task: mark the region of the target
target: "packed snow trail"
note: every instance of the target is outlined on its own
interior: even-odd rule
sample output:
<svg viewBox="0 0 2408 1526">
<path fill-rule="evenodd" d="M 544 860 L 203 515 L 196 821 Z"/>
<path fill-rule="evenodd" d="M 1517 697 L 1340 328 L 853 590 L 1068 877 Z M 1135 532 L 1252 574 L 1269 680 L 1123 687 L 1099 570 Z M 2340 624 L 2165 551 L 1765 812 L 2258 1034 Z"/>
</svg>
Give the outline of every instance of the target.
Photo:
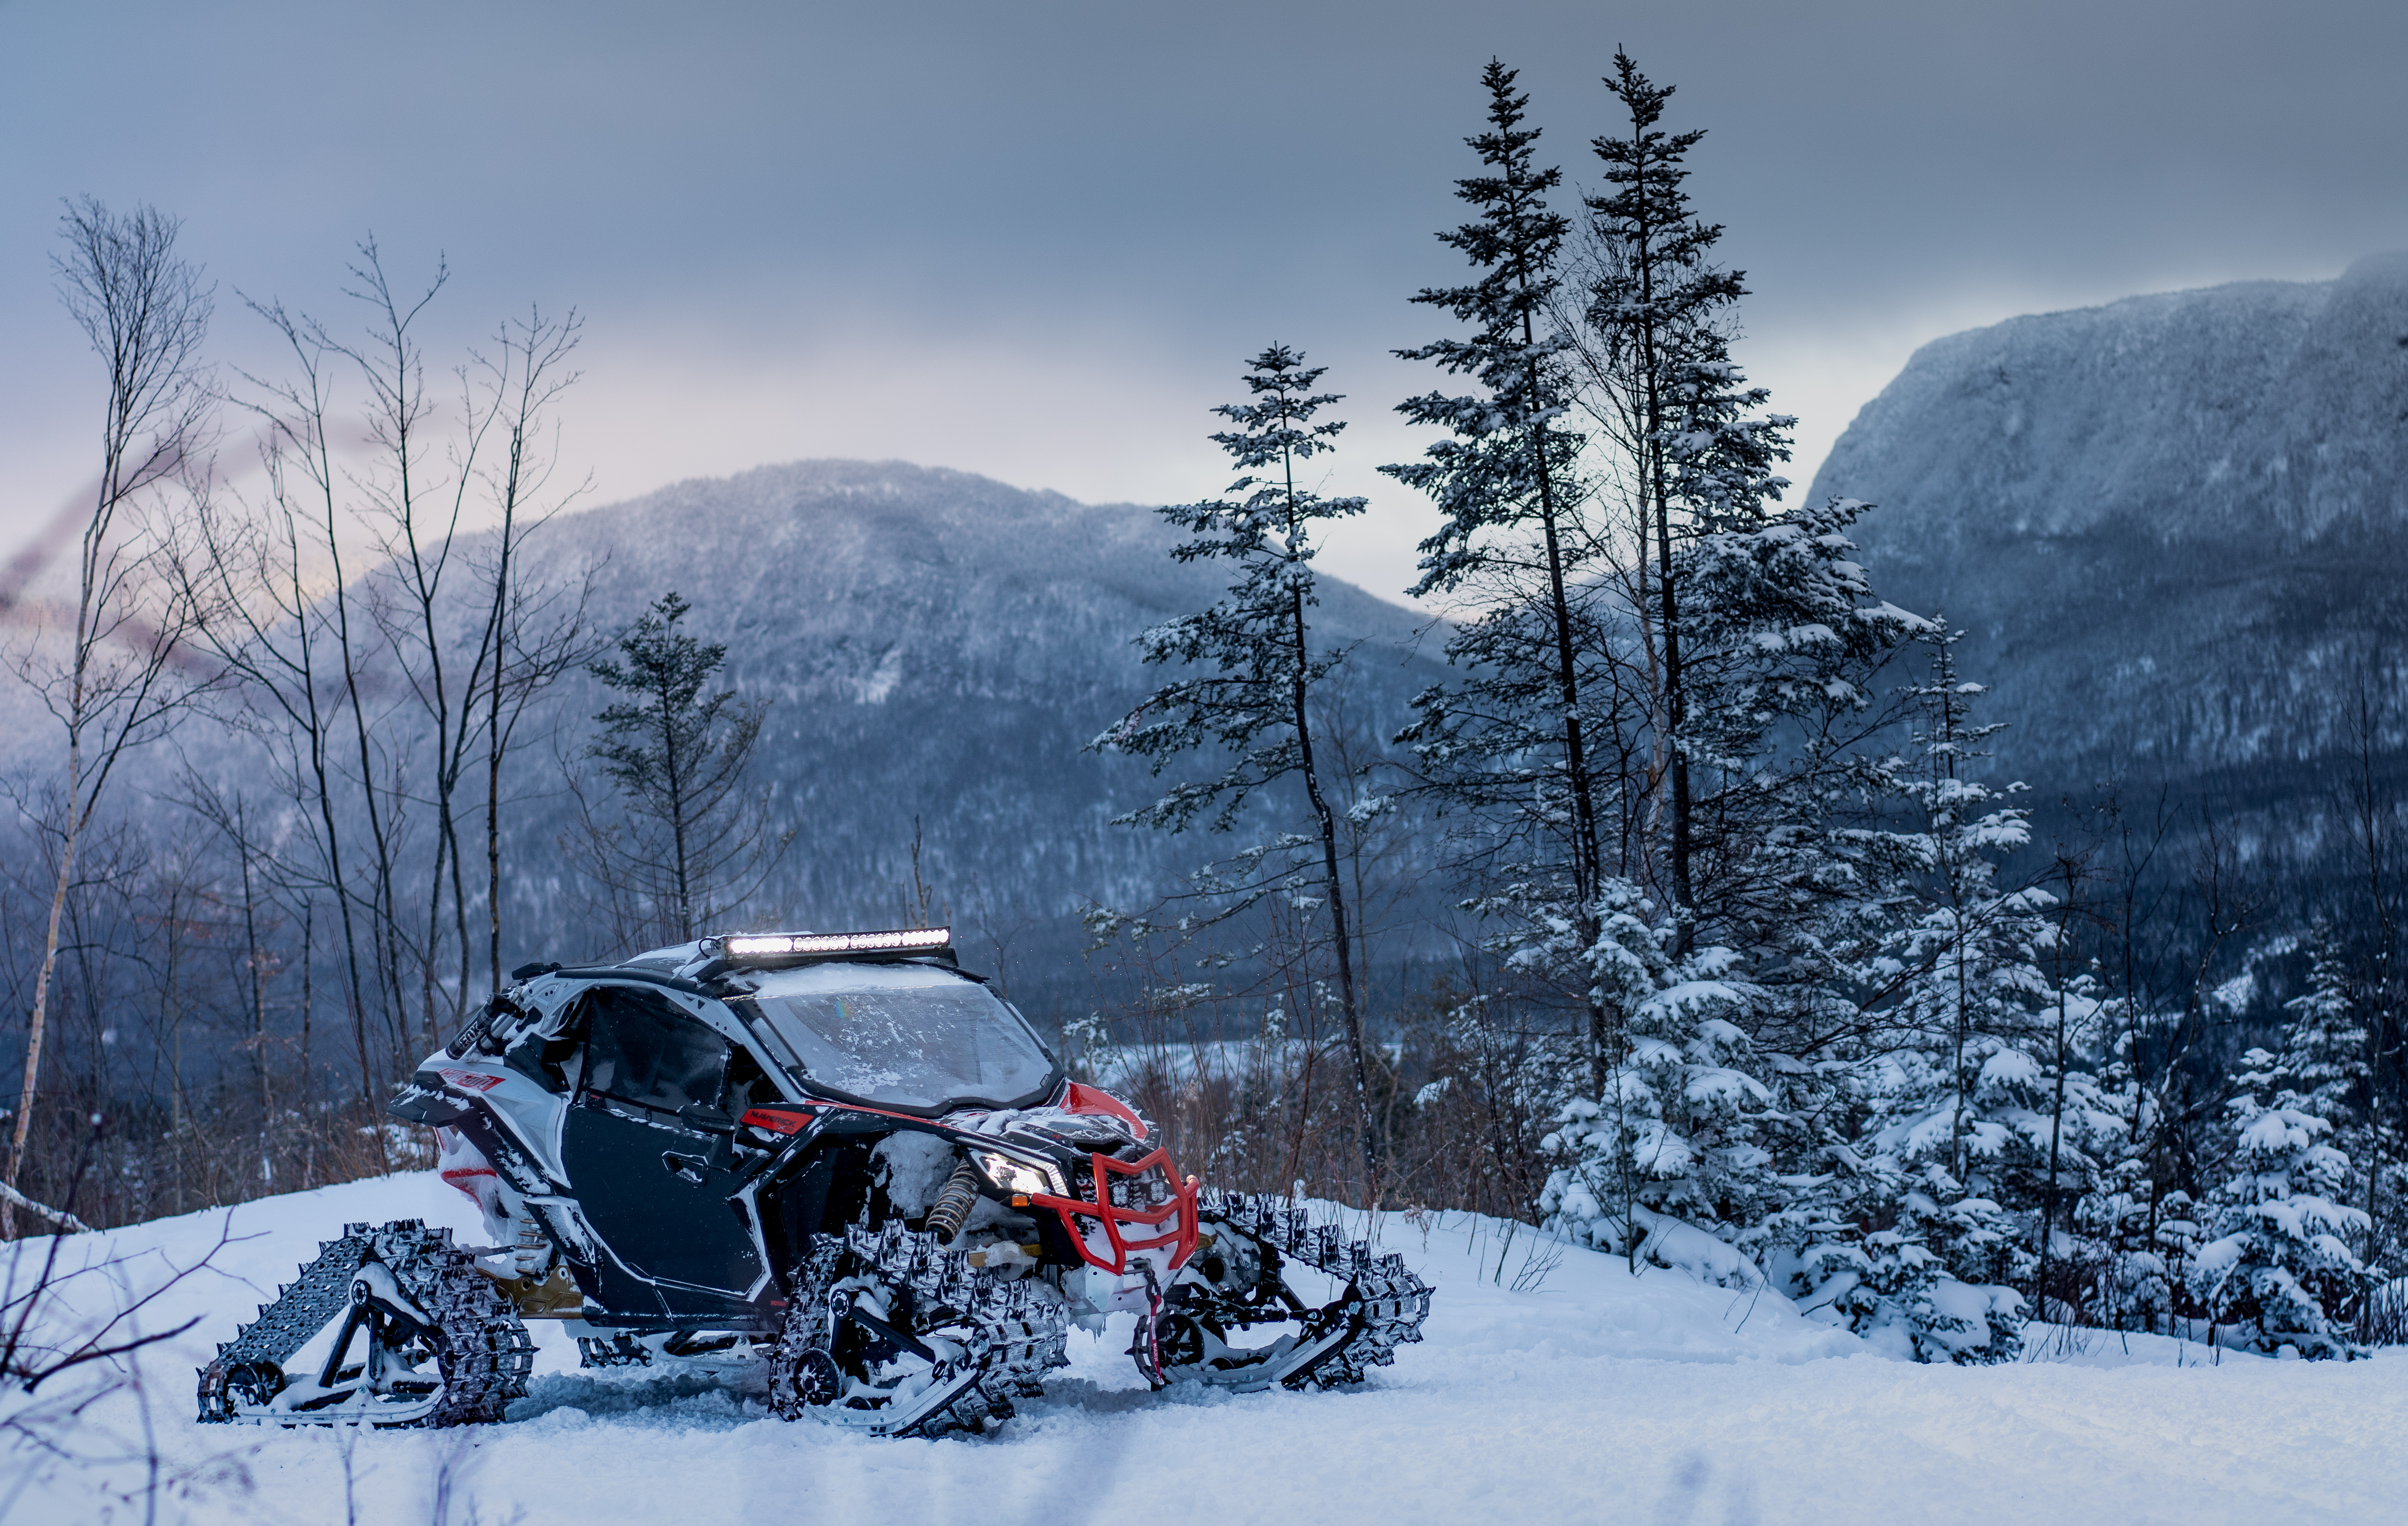
<svg viewBox="0 0 2408 1526">
<path fill-rule="evenodd" d="M 106 1397 L 71 1432 L 86 1461 L 39 1461 L 22 1445 L 0 1453 L 0 1519 L 43 1525 L 145 1520 L 145 1408 L 162 1460 L 159 1521 L 565 1526 L 709 1521 L 1064 1523 L 1169 1521 L 1445 1522 L 1533 1519 L 1795 1523 L 1932 1522 L 2364 1522 L 2408 1519 L 2408 1352 L 2352 1364 L 2267 1361 L 2161 1339 L 2033 1335 L 2040 1360 L 1992 1369 L 1927 1367 L 1887 1360 L 1770 1295 L 1739 1294 L 1657 1268 L 1632 1278 L 1620 1261 L 1465 1216 L 1381 1222 L 1381 1238 L 1438 1288 L 1426 1336 L 1357 1390 L 1331 1393 L 1147 1392 L 1117 1342 L 1073 1335 L 1070 1365 L 996 1436 L 890 1442 L 770 1417 L 762 1399 L 688 1375 L 579 1372 L 575 1346 L 554 1324 L 536 1320 L 537 1378 L 507 1425 L 440 1432 L 269 1431 L 194 1423 L 193 1369 L 344 1222 L 417 1216 L 477 1235 L 469 1202 L 424 1174 L 355 1183 L 62 1242 L 64 1268 L 117 1260 L 111 1275 L 70 1284 L 82 1317 L 157 1285 L 232 1238 L 142 1312 L 146 1329 L 201 1323 L 142 1357 L 138 1386 Z M 0 1399 L 0 1420 L 51 1395 Z"/>
</svg>

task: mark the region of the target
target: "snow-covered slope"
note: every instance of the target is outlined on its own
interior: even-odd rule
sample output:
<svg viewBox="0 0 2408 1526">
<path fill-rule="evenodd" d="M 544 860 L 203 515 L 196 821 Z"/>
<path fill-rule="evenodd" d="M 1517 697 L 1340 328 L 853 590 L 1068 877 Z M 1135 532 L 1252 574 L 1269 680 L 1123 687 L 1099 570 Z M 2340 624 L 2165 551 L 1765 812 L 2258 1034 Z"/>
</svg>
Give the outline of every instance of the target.
<svg viewBox="0 0 2408 1526">
<path fill-rule="evenodd" d="M 1000 1433 L 979 1440 L 886 1443 L 770 1417 L 756 1399 L 692 1378 L 580 1375 L 570 1345 L 543 1326 L 537 1379 L 506 1425 L 471 1432 L 337 1434 L 196 1426 L 191 1419 L 192 1368 L 343 1221 L 419 1216 L 473 1231 L 468 1203 L 424 1174 L 367 1181 L 64 1242 L 68 1265 L 117 1263 L 79 1289 L 87 1312 L 111 1305 L 210 1256 L 143 1312 L 150 1328 L 201 1322 L 140 1361 L 141 1388 L 106 1397 L 71 1429 L 83 1461 L 0 1449 L 0 1519 L 50 1523 L 145 1520 L 146 1424 L 163 1461 L 161 1521 L 562 1524 L 757 1521 L 1050 1523 L 1625 1520 L 1681 1522 L 2366 1522 L 2395 1519 L 2408 1491 L 2408 1355 L 2344 1366 L 2242 1359 L 2167 1341 L 2036 1342 L 2035 1360 L 1996 1369 L 1928 1368 L 1885 1360 L 1769 1295 L 1746 1296 L 1518 1234 L 1509 1245 L 1486 1220 L 1383 1218 L 1375 1229 L 1438 1287 L 1426 1339 L 1352 1393 L 1229 1396 L 1145 1391 L 1114 1345 L 1073 1337 L 1074 1366 Z M 39 1399 L 9 1394 L 0 1418 Z"/>
<path fill-rule="evenodd" d="M 2408 253 L 2367 258 L 2332 282 L 2250 282 L 2014 320 L 1928 344 L 1842 436 L 1810 490 L 1876 502 L 1858 537 L 1884 597 L 1964 627 L 1963 669 L 1995 688 L 2001 760 L 2051 798 L 2122 769 L 2135 799 L 2153 799 L 2157 782 L 2304 821 L 2365 688 L 2396 746 L 2408 630 Z"/>
</svg>

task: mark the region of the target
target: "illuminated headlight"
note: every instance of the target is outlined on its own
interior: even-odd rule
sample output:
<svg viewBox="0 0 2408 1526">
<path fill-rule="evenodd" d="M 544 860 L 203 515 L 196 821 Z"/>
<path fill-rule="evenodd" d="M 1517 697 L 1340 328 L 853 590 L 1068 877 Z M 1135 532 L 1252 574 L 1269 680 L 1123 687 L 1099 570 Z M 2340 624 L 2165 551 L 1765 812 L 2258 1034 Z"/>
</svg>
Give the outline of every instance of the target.
<svg viewBox="0 0 2408 1526">
<path fill-rule="evenodd" d="M 1006 1192 L 1025 1196 L 1047 1195 L 1061 1197 L 1067 1195 L 1061 1176 L 1053 1166 L 985 1151 L 976 1157 L 979 1167 L 992 1184 Z"/>
<path fill-rule="evenodd" d="M 945 947 L 950 944 L 950 929 L 924 929 L 836 934 L 787 933 L 731 936 L 724 939 L 724 951 L 729 957 L 754 957 L 767 956 L 863 952 Z"/>
</svg>

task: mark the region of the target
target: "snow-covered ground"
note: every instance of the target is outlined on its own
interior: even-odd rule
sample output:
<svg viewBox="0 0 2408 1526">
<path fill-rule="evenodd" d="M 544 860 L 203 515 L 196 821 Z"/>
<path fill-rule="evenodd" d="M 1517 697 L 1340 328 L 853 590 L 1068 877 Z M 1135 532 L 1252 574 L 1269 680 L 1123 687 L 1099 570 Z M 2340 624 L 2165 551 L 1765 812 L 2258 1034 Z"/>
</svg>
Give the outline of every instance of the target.
<svg viewBox="0 0 2408 1526">
<path fill-rule="evenodd" d="M 0 1519 L 58 1524 L 160 1521 L 291 1523 L 946 1522 L 968 1526 L 1152 1520 L 1495 1523 L 1531 1520 L 1669 1522 L 2368 1522 L 2408 1519 L 2408 1353 L 2346 1365 L 2267 1361 L 2165 1339 L 2033 1331 L 2031 1360 L 1988 1370 L 1920 1367 L 1882 1358 L 1769 1295 L 1750 1297 L 1519 1234 L 1508 1245 L 1489 1221 L 1385 1219 L 1378 1228 L 1438 1288 L 1426 1336 L 1358 1392 L 1149 1395 L 1115 1346 L 1073 1334 L 1073 1365 L 1001 1432 L 980 1440 L 882 1441 L 772 1418 L 757 1400 L 689 1376 L 584 1375 L 558 1328 L 538 1323 L 538 1375 L 506 1426 L 442 1432 L 280 1432 L 193 1423 L 193 1369 L 344 1221 L 421 1216 L 475 1236 L 470 1204 L 425 1174 L 364 1182 L 63 1242 L 68 1267 L 116 1261 L 108 1274 L 72 1284 L 85 1317 L 209 1256 L 141 1312 L 150 1330 L 202 1317 L 192 1332 L 142 1354 L 136 1376 L 60 1429 L 79 1455 L 48 1458 L 21 1444 L 0 1452 Z M 0 1402 L 0 1418 L 73 1396 L 73 1381 Z M 146 1428 L 155 1439 L 161 1488 L 152 1500 Z"/>
</svg>

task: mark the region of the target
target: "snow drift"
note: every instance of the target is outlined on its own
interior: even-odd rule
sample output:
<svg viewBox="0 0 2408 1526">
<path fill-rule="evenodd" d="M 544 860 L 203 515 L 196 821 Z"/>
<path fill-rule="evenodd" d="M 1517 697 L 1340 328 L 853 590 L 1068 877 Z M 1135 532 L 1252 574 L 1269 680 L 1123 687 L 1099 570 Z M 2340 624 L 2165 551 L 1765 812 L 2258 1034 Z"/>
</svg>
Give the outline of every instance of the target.
<svg viewBox="0 0 2408 1526">
<path fill-rule="evenodd" d="M 1113 1342 L 1074 1339 L 1073 1365 L 1001 1432 L 981 1439 L 889 1443 L 770 1417 L 758 1396 L 688 1375 L 584 1374 L 558 1331 L 538 1325 L 538 1377 L 505 1426 L 433 1432 L 265 1432 L 193 1423 L 193 1368 L 343 1221 L 419 1216 L 474 1235 L 475 1209 L 427 1173 L 351 1184 L 63 1242 L 64 1266 L 104 1269 L 70 1283 L 48 1327 L 57 1334 L 165 1285 L 139 1319 L 154 1331 L 199 1321 L 131 1364 L 131 1376 L 58 1431 L 71 1456 L 13 1445 L 0 1456 L 0 1519 L 45 1523 L 148 1519 L 155 1437 L 158 1520 L 205 1522 L 609 1522 L 781 1519 L 894 1522 L 1308 1521 L 1625 1519 L 1669 1521 L 2366 1521 L 2388 1517 L 2407 1487 L 2408 1356 L 2345 1364 L 2266 1361 L 2163 1339 L 2031 1330 L 2026 1361 L 1961 1370 L 1890 1361 L 1760 1289 L 1715 1287 L 1680 1269 L 1642 1268 L 1466 1216 L 1383 1215 L 1372 1228 L 1439 1288 L 1426 1336 L 1359 1389 L 1333 1394 L 1147 1392 Z M 70 1387 L 7 1397 L 0 1420 L 81 1396 Z M 16 1245 L 20 1275 L 44 1242 Z"/>
</svg>

